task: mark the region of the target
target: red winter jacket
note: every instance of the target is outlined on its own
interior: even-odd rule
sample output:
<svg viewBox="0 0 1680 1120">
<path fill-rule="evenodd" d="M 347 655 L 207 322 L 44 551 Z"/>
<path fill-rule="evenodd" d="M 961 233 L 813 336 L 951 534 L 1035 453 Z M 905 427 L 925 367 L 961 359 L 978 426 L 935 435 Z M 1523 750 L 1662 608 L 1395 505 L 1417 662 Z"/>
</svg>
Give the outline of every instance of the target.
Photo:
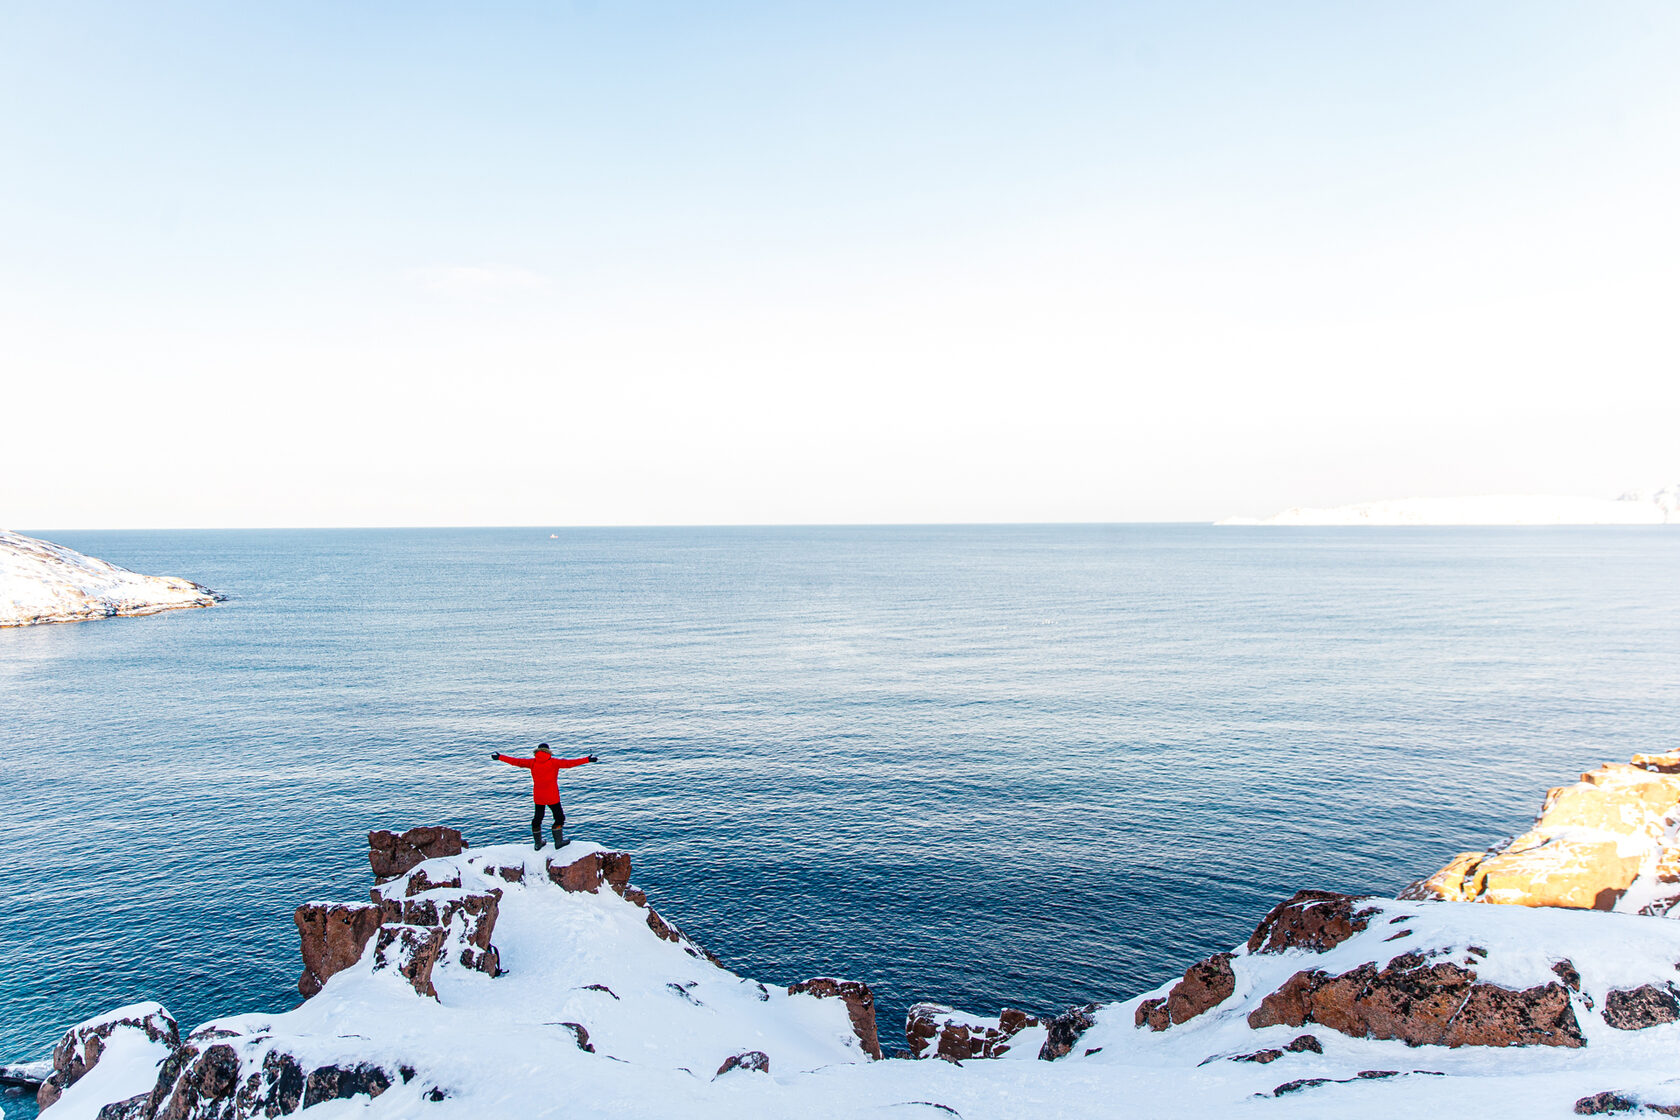
<svg viewBox="0 0 1680 1120">
<path fill-rule="evenodd" d="M 532 771 L 534 803 L 541 805 L 555 805 L 560 803 L 556 775 L 560 769 L 576 767 L 588 762 L 589 758 L 562 759 L 541 755 L 528 759 L 516 758 L 498 754 L 497 758 L 502 762 Z"/>
</svg>

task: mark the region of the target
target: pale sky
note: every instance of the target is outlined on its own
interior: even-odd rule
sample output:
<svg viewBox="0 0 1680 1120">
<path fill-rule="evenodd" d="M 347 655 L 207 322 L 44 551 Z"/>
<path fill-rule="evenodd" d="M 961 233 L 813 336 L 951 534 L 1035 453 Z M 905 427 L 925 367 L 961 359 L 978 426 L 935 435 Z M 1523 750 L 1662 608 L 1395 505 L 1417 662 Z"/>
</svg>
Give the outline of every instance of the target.
<svg viewBox="0 0 1680 1120">
<path fill-rule="evenodd" d="M 206 526 L 1196 520 L 1373 499 L 1497 492 L 1615 493 L 1680 479 L 1680 4 L 1654 2 L 730 4 L 90 3 L 8 3 L 0 69 L 0 526 L 29 529 Z"/>
</svg>

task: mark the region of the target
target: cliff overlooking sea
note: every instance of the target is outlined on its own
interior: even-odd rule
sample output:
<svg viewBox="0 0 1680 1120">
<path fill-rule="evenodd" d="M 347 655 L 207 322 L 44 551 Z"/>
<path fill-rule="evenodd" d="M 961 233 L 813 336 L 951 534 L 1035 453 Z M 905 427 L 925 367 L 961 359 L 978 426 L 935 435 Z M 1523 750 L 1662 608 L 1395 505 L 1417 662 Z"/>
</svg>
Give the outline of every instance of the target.
<svg viewBox="0 0 1680 1120">
<path fill-rule="evenodd" d="M 490 940 L 504 976 L 434 960 L 435 1002 L 402 979 L 380 1022 L 418 1025 L 433 1005 L 458 1030 L 453 989 L 488 993 L 533 1064 L 551 1057 L 551 1022 L 584 1026 L 605 1069 L 645 1048 L 597 1009 L 504 1003 L 532 983 L 535 953 L 568 953 L 572 992 L 676 1033 L 673 1007 L 627 994 L 592 962 L 673 950 L 684 961 L 642 994 L 691 1006 L 663 985 L 713 982 L 831 1008 L 813 1043 L 773 1016 L 763 1035 L 686 1033 L 660 1077 L 709 1080 L 728 1058 L 763 1051 L 770 1072 L 732 1070 L 701 1098 L 741 1078 L 792 1079 L 795 1107 L 822 1077 L 864 1080 L 857 1113 L 927 1100 L 982 1117 L 1005 1090 L 1023 1114 L 1111 1096 L 1119 1116 L 1176 1108 L 1336 1111 L 1376 1082 L 1427 1083 L 1458 1068 L 1558 1071 L 1558 1062 L 1591 1064 L 1603 1079 L 1555 1078 L 1546 1100 L 1556 1115 L 1590 1092 L 1648 1092 L 1608 1069 L 1615 1048 L 1667 1038 L 1665 1024 L 1619 1035 L 1571 1003 L 1584 1046 L 1376 1048 L 1323 1024 L 1352 980 L 1302 992 L 1269 1035 L 1245 1020 L 1302 970 L 1339 978 L 1420 937 L 1375 929 L 1404 912 L 1516 913 L 1521 908 L 1406 900 L 1326 954 L 1247 952 L 1257 924 L 1300 889 L 1385 898 L 1503 836 L 1531 831 L 1542 779 L 1671 749 L 1678 615 L 1664 588 L 1675 545 L 1663 531 L 1423 531 L 1381 541 L 1355 530 L 1249 534 L 1192 526 L 733 531 L 449 531 L 75 535 L 63 543 L 141 571 L 184 571 L 240 593 L 234 606 L 127 625 L 23 628 L 2 633 L 0 724 L 15 820 L 0 842 L 15 905 L 0 913 L 0 1062 L 45 1059 L 70 1025 L 155 1000 L 178 1019 L 178 1035 L 219 1019 L 270 1024 L 318 1095 L 352 1083 L 327 1067 L 368 1063 L 392 1074 L 388 1093 L 311 1106 L 331 1110 L 455 1108 L 397 1096 L 403 1062 L 459 1090 L 468 1075 L 354 1022 L 335 987 L 402 976 L 403 962 L 374 970 L 380 927 L 322 957 L 356 962 L 303 1007 L 343 1026 L 294 1020 L 302 971 L 294 908 L 367 905 L 369 829 L 437 823 L 459 827 L 482 858 L 527 833 L 529 791 L 487 751 L 525 752 L 540 737 L 604 759 L 563 782 L 573 833 L 635 859 L 634 884 L 668 926 L 725 963 L 727 976 L 656 936 L 641 908 L 612 889 L 567 893 L 540 862 L 519 886 L 461 873 L 460 897 L 505 892 Z M 882 1052 L 911 1051 L 910 1017 L 924 1054 L 1004 1051 L 998 1060 L 860 1062 L 849 1008 L 788 988 L 818 979 L 869 986 Z M 541 918 L 522 958 L 514 913 L 543 898 L 590 929 L 592 897 L 629 941 L 589 941 Z M 1602 972 L 1590 949 L 1562 944 L 1595 1005 L 1659 979 Z M 1096 1002 L 1073 1051 L 1039 1062 L 1052 1022 Z M 1218 961 L 1172 999 L 1189 967 L 1230 952 L 1231 1001 L 1173 1023 L 1224 985 Z M 1252 1098 L 1293 1081 L 1394 1069 L 1406 1075 Z M 1516 993 L 1562 981 L 1548 958 L 1510 969 Z M 473 1098 L 489 1112 L 513 1066 L 498 1058 Z M 1498 1116 L 1491 1079 L 1452 1089 Z M 847 1058 L 828 1074 L 800 1064 L 818 1044 Z M 1566 919 L 1661 922 L 1650 915 L 1552 910 Z M 1490 927 L 1461 938 L 1509 964 Z M 748 1020 L 697 1009 L 681 1030 Z M 1450 981 L 1498 983 L 1492 964 Z M 1224 1050 L 1268 1061 L 1195 1063 Z"/>
<path fill-rule="evenodd" d="M 301 947 L 303 1005 L 286 1014 L 221 1016 L 186 1033 L 161 1004 L 128 1005 L 72 1027 L 56 1048 L 38 1100 L 50 1120 L 256 1120 L 349 1100 L 369 1117 L 531 1115 L 563 1098 L 572 1115 L 753 1116 L 1161 1117 L 1411 1115 L 1541 1117 L 1642 1111 L 1680 1116 L 1680 1083 L 1670 1059 L 1680 1033 L 1680 923 L 1665 917 L 1669 902 L 1614 912 L 1645 874 L 1661 882 L 1636 897 L 1680 894 L 1669 856 L 1680 817 L 1680 751 L 1605 767 L 1550 793 L 1535 830 L 1583 853 L 1602 843 L 1649 847 L 1616 861 L 1563 857 L 1574 878 L 1562 889 L 1528 866 L 1526 881 L 1547 894 L 1461 888 L 1462 859 L 1391 900 L 1304 888 L 1263 915 L 1246 942 L 1189 966 L 1177 980 L 1118 1003 L 978 1013 L 931 1002 L 913 1004 L 900 1037 L 879 1023 L 870 985 L 834 976 L 774 985 L 740 975 L 665 919 L 631 880 L 631 854 L 581 842 L 537 852 L 522 844 L 473 849 L 459 831 L 441 826 L 369 833 L 370 902 L 306 902 L 293 915 Z M 1521 838 L 1488 855 L 1488 864 L 1547 844 Z"/>
</svg>

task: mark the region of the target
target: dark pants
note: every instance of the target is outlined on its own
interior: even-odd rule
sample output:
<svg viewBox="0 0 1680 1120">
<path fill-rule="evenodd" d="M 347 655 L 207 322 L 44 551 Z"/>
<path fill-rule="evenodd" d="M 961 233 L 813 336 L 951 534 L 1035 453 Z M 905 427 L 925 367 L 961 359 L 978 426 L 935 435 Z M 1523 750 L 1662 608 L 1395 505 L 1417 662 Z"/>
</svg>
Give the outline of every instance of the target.
<svg viewBox="0 0 1680 1120">
<path fill-rule="evenodd" d="M 563 829 L 565 817 L 563 809 L 559 802 L 552 805 L 536 804 L 532 823 L 533 834 L 539 833 L 545 810 L 551 811 L 553 820 L 553 830 L 557 832 Z"/>
</svg>

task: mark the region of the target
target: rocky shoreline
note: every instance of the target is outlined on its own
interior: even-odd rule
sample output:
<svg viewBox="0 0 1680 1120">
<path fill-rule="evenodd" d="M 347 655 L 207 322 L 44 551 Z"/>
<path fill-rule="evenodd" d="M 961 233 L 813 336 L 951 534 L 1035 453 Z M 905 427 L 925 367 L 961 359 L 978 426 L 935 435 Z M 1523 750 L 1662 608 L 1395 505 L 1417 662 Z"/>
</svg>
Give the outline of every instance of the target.
<svg viewBox="0 0 1680 1120">
<path fill-rule="evenodd" d="M 1680 924 L 1667 918 L 1680 885 L 1669 872 L 1680 823 L 1680 751 L 1606 766 L 1550 793 L 1533 830 L 1486 853 L 1468 853 L 1391 900 L 1304 889 L 1271 908 L 1245 943 L 1196 963 L 1160 989 L 1118 1003 L 1077 1005 L 1056 1015 L 1010 1008 L 990 1017 L 927 1001 L 911 1007 L 900 1047 L 883 1045 L 869 985 L 832 976 L 773 986 L 734 974 L 659 914 L 631 881 L 631 854 L 582 843 L 541 854 L 511 844 L 474 851 L 459 831 L 441 826 L 369 834 L 370 901 L 305 903 L 296 909 L 305 1002 L 292 1013 L 221 1018 L 185 1034 L 160 1005 L 134 1005 L 74 1026 L 58 1044 L 37 1095 L 54 1120 L 247 1120 L 357 1097 L 381 1115 L 538 1115 L 561 1085 L 582 1111 L 672 1115 L 873 1115 L 884 1109 L 926 1106 L 967 1117 L 1027 1115 L 1060 1100 L 1064 1115 L 1219 1115 L 1256 1098 L 1317 1115 L 1332 1096 L 1356 1114 L 1559 1115 L 1680 1109 L 1680 1088 L 1663 1056 L 1680 1043 Z M 1118 1107 L 1113 1094 L 1145 1084 L 1183 1099 L 1172 1109 Z"/>
</svg>

